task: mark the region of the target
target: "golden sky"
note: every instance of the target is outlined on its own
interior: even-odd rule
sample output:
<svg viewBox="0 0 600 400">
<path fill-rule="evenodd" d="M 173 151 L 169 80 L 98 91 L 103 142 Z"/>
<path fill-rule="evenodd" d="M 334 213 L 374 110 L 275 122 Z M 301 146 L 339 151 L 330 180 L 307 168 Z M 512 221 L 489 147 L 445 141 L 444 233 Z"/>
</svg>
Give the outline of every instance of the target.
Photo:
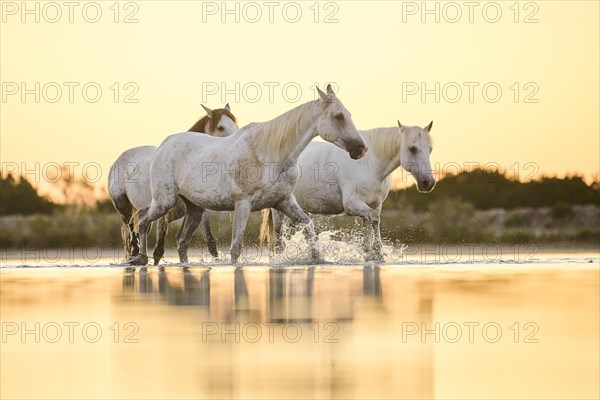
<svg viewBox="0 0 600 400">
<path fill-rule="evenodd" d="M 2 85 L 0 156 L 5 173 L 7 166 L 30 170 L 28 178 L 42 182 L 52 163 L 73 163 L 76 174 L 86 170 L 92 179 L 101 168 L 100 184 L 106 182 L 109 166 L 123 150 L 140 145 L 159 144 L 165 136 L 188 129 L 203 113 L 200 103 L 216 109 L 228 101 L 240 124 L 268 120 L 314 97 L 313 85 L 334 82 L 358 129 L 395 125 L 398 118 L 405 124 L 424 126 L 434 119 L 432 164 L 446 170 L 492 163 L 524 179 L 535 173 L 555 174 L 582 173 L 591 178 L 599 172 L 599 5 L 598 1 L 476 2 L 472 9 L 460 2 L 353 1 L 331 2 L 229 2 L 225 14 L 222 2 L 162 1 L 108 2 L 76 2 L 72 9 L 62 3 L 29 2 L 25 11 L 21 2 L 3 1 L 0 41 L 0 69 Z"/>
</svg>

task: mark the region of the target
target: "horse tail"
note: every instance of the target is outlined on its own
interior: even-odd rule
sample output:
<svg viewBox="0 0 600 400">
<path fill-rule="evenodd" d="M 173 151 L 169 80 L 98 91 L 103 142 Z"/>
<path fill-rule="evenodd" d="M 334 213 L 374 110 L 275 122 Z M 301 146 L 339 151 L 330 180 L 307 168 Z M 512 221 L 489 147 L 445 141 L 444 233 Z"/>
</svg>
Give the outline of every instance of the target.
<svg viewBox="0 0 600 400">
<path fill-rule="evenodd" d="M 270 251 L 274 249 L 273 234 L 274 230 L 273 223 L 273 214 L 271 208 L 267 208 L 262 210 L 262 220 L 259 237 L 259 240 L 261 247 L 267 240 Z"/>
<path fill-rule="evenodd" d="M 130 218 L 129 221 L 130 224 L 133 224 L 134 228 L 134 230 L 138 230 L 139 232 L 139 219 L 142 209 L 141 209 L 134 211 L 134 212 Z"/>
</svg>

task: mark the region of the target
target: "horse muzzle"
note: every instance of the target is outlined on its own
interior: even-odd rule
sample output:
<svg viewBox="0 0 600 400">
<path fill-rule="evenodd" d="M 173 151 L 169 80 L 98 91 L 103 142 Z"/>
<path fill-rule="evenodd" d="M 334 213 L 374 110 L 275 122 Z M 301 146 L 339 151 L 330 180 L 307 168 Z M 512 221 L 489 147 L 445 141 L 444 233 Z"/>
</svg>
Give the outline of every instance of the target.
<svg viewBox="0 0 600 400">
<path fill-rule="evenodd" d="M 434 187 L 436 182 L 435 179 L 431 178 L 423 178 L 417 180 L 417 186 L 419 191 L 425 193 L 431 192 L 432 191 Z"/>
<path fill-rule="evenodd" d="M 348 151 L 351 158 L 356 160 L 361 158 L 365 156 L 368 150 L 368 149 L 367 145 L 363 143 L 357 143 L 350 146 L 348 146 Z"/>
</svg>

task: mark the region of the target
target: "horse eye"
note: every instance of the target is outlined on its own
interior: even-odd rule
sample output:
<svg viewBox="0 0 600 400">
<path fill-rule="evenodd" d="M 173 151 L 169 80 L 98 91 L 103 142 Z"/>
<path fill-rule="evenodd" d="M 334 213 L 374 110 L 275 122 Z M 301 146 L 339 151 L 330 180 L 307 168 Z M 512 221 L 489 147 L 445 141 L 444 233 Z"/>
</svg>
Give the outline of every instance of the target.
<svg viewBox="0 0 600 400">
<path fill-rule="evenodd" d="M 337 113 L 339 114 L 335 114 L 334 117 L 335 118 L 341 121 L 344 120 L 344 116 L 343 113 Z"/>
<path fill-rule="evenodd" d="M 410 148 L 409 146 L 409 150 L 412 154 L 416 154 L 417 150 L 418 150 L 417 147 L 413 146 L 411 146 Z"/>
<path fill-rule="evenodd" d="M 224 131 L 224 127 L 220 126 L 218 128 L 219 131 Z"/>
</svg>

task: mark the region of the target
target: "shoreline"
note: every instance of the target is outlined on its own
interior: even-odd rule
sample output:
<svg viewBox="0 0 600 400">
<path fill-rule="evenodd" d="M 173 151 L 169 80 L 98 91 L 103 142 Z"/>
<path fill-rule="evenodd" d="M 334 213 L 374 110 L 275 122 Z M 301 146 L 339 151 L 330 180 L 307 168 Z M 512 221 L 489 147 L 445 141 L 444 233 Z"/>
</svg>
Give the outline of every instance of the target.
<svg viewBox="0 0 600 400">
<path fill-rule="evenodd" d="M 512 263 L 537 263 L 541 259 L 564 259 L 572 256 L 593 259 L 600 259 L 600 246 L 519 244 L 515 245 L 487 244 L 457 245 L 417 244 L 404 247 L 386 247 L 385 252 L 386 262 L 382 266 L 410 264 L 438 264 L 445 265 L 466 263 L 485 264 Z M 124 251 L 120 248 L 87 248 L 68 247 L 51 249 L 31 250 L 0 251 L 0 268 L 75 266 L 106 266 L 124 267 Z M 239 266 L 265 265 L 294 267 L 308 265 L 301 255 L 302 249 L 293 249 L 289 256 L 270 253 L 267 249 L 254 246 L 246 246 L 244 256 L 245 260 Z M 331 252 L 331 245 L 322 252 L 327 265 L 348 265 L 352 266 L 377 265 L 363 261 L 359 248 L 349 253 L 344 246 Z M 220 249 L 221 256 L 217 259 L 213 258 L 206 249 L 196 248 L 189 251 L 190 266 L 232 266 L 227 253 Z M 178 255 L 176 249 L 167 249 L 165 256 L 158 266 L 181 266 L 178 261 Z M 154 267 L 151 260 L 147 267 Z"/>
</svg>

